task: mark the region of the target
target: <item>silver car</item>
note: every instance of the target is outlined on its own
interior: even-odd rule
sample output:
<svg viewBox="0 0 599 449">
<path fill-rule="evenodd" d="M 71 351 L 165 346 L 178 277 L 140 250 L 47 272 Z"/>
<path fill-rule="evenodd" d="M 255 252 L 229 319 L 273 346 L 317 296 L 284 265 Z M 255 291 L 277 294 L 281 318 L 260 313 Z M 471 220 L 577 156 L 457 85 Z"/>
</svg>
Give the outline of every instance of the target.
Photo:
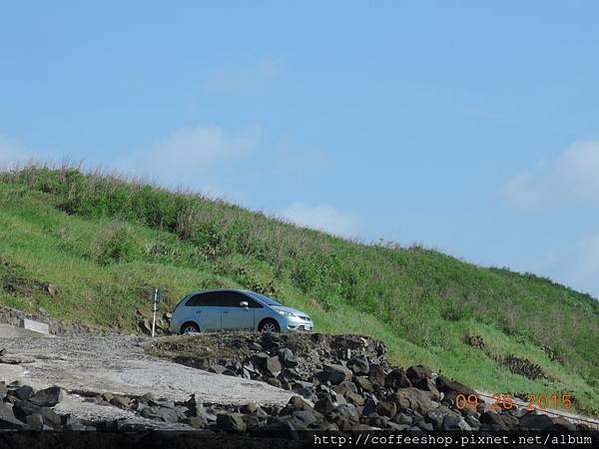
<svg viewBox="0 0 599 449">
<path fill-rule="evenodd" d="M 172 314 L 170 328 L 173 333 L 184 334 L 205 331 L 234 330 L 255 330 L 266 333 L 302 331 L 312 331 L 313 323 L 310 317 L 304 312 L 288 307 L 269 297 L 255 292 L 243 290 L 209 290 L 211 291 L 194 292 L 189 294 L 179 302 Z"/>
</svg>

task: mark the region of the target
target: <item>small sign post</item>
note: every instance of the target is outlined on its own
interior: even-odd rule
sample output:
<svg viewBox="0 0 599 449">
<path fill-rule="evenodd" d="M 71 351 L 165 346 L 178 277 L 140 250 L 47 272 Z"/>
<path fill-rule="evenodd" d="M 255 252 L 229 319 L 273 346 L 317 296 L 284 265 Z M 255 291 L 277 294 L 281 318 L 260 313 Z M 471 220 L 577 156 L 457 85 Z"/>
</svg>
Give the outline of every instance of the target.
<svg viewBox="0 0 599 449">
<path fill-rule="evenodd" d="M 152 323 L 152 339 L 155 335 L 156 313 L 158 309 L 158 307 L 160 303 L 160 292 L 158 288 L 154 288 L 152 295 L 153 320 Z"/>
</svg>

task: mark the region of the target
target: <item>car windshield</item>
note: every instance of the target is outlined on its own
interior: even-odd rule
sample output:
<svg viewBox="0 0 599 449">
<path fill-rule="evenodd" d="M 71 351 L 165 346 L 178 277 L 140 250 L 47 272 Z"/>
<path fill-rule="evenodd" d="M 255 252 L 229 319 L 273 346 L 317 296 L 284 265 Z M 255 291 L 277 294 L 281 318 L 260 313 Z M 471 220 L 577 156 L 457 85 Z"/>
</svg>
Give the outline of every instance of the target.
<svg viewBox="0 0 599 449">
<path fill-rule="evenodd" d="M 261 294 L 254 292 L 250 292 L 251 295 L 255 297 L 269 306 L 284 306 L 281 303 L 271 298 Z"/>
</svg>

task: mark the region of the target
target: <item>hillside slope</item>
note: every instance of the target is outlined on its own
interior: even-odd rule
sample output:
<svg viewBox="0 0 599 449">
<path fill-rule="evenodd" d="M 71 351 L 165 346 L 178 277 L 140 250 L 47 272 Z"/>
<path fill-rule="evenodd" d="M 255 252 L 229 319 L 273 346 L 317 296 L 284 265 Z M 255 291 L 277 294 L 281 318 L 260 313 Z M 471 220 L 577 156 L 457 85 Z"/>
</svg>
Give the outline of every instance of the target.
<svg viewBox="0 0 599 449">
<path fill-rule="evenodd" d="M 29 167 L 16 172 L 0 173 L 0 304 L 32 312 L 44 308 L 50 315 L 101 327 L 127 331 L 136 329 L 135 310 L 149 314 L 148 293 L 153 286 L 161 287 L 166 308 L 173 307 L 187 291 L 219 287 L 242 287 L 274 295 L 290 305 L 310 312 L 320 331 L 335 333 L 361 332 L 386 341 L 393 361 L 402 365 L 422 363 L 473 386 L 494 392 L 531 393 L 571 392 L 580 411 L 599 414 L 599 303 L 592 298 L 542 278 L 514 273 L 506 269 L 482 268 L 422 247 L 366 246 L 284 223 L 233 205 L 109 177 L 68 168 Z M 58 289 L 52 297 L 40 287 L 49 281 Z"/>
</svg>

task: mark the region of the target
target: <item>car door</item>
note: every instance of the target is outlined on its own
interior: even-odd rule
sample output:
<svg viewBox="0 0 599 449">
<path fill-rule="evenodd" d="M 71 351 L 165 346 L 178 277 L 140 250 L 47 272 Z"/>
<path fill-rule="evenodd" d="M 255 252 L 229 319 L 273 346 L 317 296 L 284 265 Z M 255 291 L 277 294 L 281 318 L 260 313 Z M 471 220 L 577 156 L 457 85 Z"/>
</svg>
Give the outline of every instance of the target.
<svg viewBox="0 0 599 449">
<path fill-rule="evenodd" d="M 190 307 L 191 311 L 192 319 L 198 323 L 201 331 L 213 331 L 220 330 L 222 325 L 222 310 L 217 293 L 218 292 L 208 292 L 196 295 L 187 302 L 186 307 Z"/>
<path fill-rule="evenodd" d="M 223 292 L 222 327 L 223 330 L 233 330 L 254 329 L 254 317 L 256 308 L 263 307 L 252 299 L 238 292 Z M 248 307 L 243 307 L 239 304 L 242 302 L 248 302 Z"/>
</svg>

